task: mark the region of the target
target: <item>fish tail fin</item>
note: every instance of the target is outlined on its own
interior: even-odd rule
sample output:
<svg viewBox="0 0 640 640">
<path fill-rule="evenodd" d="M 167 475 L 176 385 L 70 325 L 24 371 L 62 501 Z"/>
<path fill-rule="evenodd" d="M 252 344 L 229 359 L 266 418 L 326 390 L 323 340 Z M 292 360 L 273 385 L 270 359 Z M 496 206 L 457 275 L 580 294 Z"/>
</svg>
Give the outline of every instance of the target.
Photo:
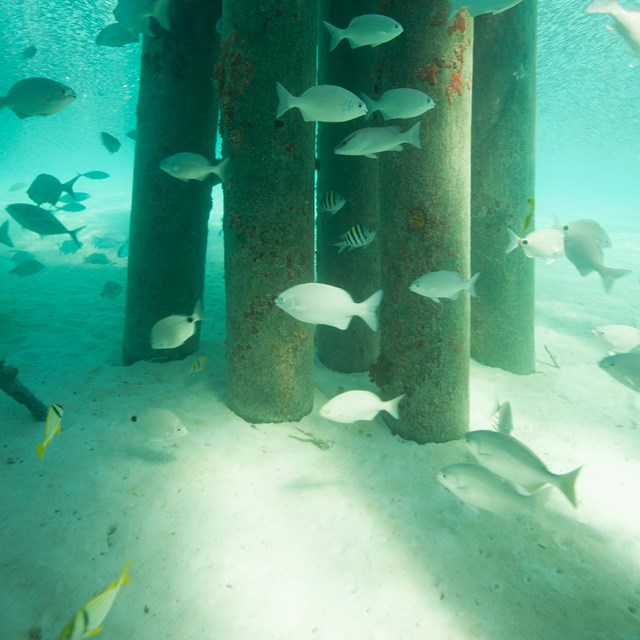
<svg viewBox="0 0 640 640">
<path fill-rule="evenodd" d="M 220 162 L 215 165 L 214 169 L 216 174 L 219 178 L 222 183 L 227 183 L 229 176 L 229 167 L 230 157 L 224 159 Z"/>
<path fill-rule="evenodd" d="M 593 2 L 585 8 L 585 13 L 610 13 L 616 10 L 619 6 L 617 0 L 593 0 Z"/>
<path fill-rule="evenodd" d="M 406 143 L 407 143 L 419 149 L 423 148 L 422 147 L 420 137 L 420 132 L 421 122 L 419 121 L 412 127 L 406 132 Z"/>
<path fill-rule="evenodd" d="M 168 14 L 168 9 L 170 0 L 159 0 L 156 5 L 154 16 L 158 22 L 165 30 L 170 31 L 170 24 Z"/>
<path fill-rule="evenodd" d="M 276 118 L 280 118 L 284 113 L 290 109 L 295 106 L 295 97 L 280 83 L 276 81 L 276 87 L 279 101 L 276 113 Z"/>
<path fill-rule="evenodd" d="M 339 254 L 342 253 L 347 246 L 347 245 L 346 241 L 342 240 L 342 241 L 335 243 L 332 245 L 338 247 L 338 252 Z"/>
<path fill-rule="evenodd" d="M 382 300 L 383 295 L 383 291 L 379 290 L 373 294 L 367 299 L 360 304 L 360 313 L 357 313 L 371 329 L 373 331 L 377 331 L 378 325 L 377 310 Z"/>
<path fill-rule="evenodd" d="M 36 446 L 36 450 L 38 453 L 38 459 L 42 459 L 43 456 L 45 451 L 45 446 L 41 444 Z"/>
<path fill-rule="evenodd" d="M 203 305 L 202 300 L 200 297 L 196 302 L 192 315 L 194 317 L 195 321 L 201 321 L 204 317 Z"/>
<path fill-rule="evenodd" d="M 365 104 L 367 111 L 365 118 L 368 119 L 372 116 L 374 112 L 378 110 L 377 107 L 377 103 L 366 95 L 365 93 L 361 92 L 360 95 L 361 98 Z"/>
<path fill-rule="evenodd" d="M 324 20 L 323 22 L 329 33 L 331 38 L 330 47 L 330 51 L 333 51 L 344 37 L 343 34 L 344 30 L 336 27 Z"/>
<path fill-rule="evenodd" d="M 399 419 L 399 415 L 398 408 L 400 401 L 406 396 L 403 394 L 387 402 L 384 408 L 390 415 L 396 419 Z"/>
<path fill-rule="evenodd" d="M 477 281 L 480 275 L 480 272 L 478 272 L 469 280 L 468 285 L 468 290 L 471 297 L 477 297 L 477 295 L 475 287 Z"/>
<path fill-rule="evenodd" d="M 131 564 L 131 560 L 128 560 L 125 565 L 120 575 L 118 582 L 118 586 L 130 583 L 130 577 L 129 572 Z"/>
<path fill-rule="evenodd" d="M 504 253 L 509 253 L 514 250 L 519 246 L 521 242 L 521 238 L 516 234 L 508 226 L 507 229 L 509 236 L 509 243 Z"/>
<path fill-rule="evenodd" d="M 603 267 L 600 273 L 602 280 L 602 282 L 606 292 L 609 293 L 612 287 L 615 280 L 631 273 L 631 270 L 625 269 L 619 269 L 607 267 Z"/>
<path fill-rule="evenodd" d="M 78 232 L 82 230 L 87 226 L 85 225 L 82 226 L 70 231 L 69 230 L 69 234 L 74 241 L 75 241 L 79 248 L 80 248 L 84 245 L 80 241 L 77 236 Z"/>
<path fill-rule="evenodd" d="M 81 174 L 77 174 L 76 176 L 67 182 L 61 185 L 61 190 L 69 194 L 76 201 L 76 196 L 73 190 L 74 183 L 81 177 Z"/>
<path fill-rule="evenodd" d="M 582 465 L 572 471 L 558 476 L 556 486 L 567 498 L 573 506 L 577 508 L 577 501 L 575 493 L 575 482 L 582 468 Z"/>
</svg>

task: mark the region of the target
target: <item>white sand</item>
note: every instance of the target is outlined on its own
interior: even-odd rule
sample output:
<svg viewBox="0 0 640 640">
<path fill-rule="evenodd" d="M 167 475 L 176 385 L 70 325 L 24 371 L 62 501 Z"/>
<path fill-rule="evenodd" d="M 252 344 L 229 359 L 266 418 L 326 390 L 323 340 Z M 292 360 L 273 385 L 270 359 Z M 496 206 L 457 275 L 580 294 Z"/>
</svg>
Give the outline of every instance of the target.
<svg viewBox="0 0 640 640">
<path fill-rule="evenodd" d="M 638 320 L 638 273 L 617 282 L 611 295 L 605 295 L 596 275 L 581 279 L 568 261 L 538 265 L 537 374 L 520 377 L 472 363 L 471 428 L 487 428 L 496 398 L 513 402 L 515 434 L 536 451 L 555 472 L 585 465 L 576 485 L 580 506 L 576 511 L 555 489 L 541 523 L 472 511 L 441 486 L 433 476 L 443 465 L 470 460 L 462 443 L 420 446 L 391 435 L 382 422 L 335 424 L 316 415 L 325 395 L 318 389 L 314 413 L 299 423 L 253 426 L 239 419 L 225 405 L 224 337 L 221 268 L 222 238 L 217 235 L 218 215 L 212 215 L 205 309 L 214 319 L 203 324 L 201 352 L 209 355 L 205 372 L 189 374 L 190 361 L 119 366 L 124 301 L 98 297 L 106 279 L 124 283 L 126 261 L 105 250 L 115 262 L 104 266 L 84 264 L 92 235 L 126 234 L 125 215 L 115 206 L 110 217 L 96 216 L 82 236 L 87 244 L 76 256 L 60 256 L 54 239 L 11 228 L 17 247 L 34 251 L 48 267 L 35 276 L 20 278 L 0 272 L 1 355 L 20 369 L 20 379 L 45 401 L 64 404 L 63 428 L 39 462 L 35 450 L 44 430 L 21 405 L 0 394 L 0 499 L 1 640 L 27 640 L 29 629 L 42 628 L 42 639 L 54 638 L 78 608 L 118 576 L 127 559 L 132 559 L 131 582 L 122 589 L 106 622 L 103 640 L 405 639 L 502 640 L 574 639 L 636 640 L 640 635 L 640 419 L 638 395 L 603 373 L 595 364 L 606 352 L 588 332 L 594 325 Z M 187 438 L 152 444 L 137 438 L 128 417 L 146 407 L 164 407 L 175 412 L 191 430 Z M 610 227 L 614 247 L 605 254 L 612 266 L 640 267 L 638 237 Z M 342 376 L 317 366 L 317 387 L 331 394 L 339 387 L 370 388 L 366 375 Z M 544 344 L 556 355 L 561 368 L 551 366 Z"/>
</svg>

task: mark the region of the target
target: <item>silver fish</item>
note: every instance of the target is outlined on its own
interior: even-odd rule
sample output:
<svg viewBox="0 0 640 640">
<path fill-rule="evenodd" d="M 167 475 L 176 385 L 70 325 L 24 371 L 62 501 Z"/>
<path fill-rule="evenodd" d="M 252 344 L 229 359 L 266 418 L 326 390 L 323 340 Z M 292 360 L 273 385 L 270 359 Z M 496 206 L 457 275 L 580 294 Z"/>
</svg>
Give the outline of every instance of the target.
<svg viewBox="0 0 640 640">
<path fill-rule="evenodd" d="M 574 507 L 577 507 L 575 492 L 575 483 L 581 467 L 564 474 L 557 474 L 550 472 L 540 458 L 521 442 L 510 435 L 490 430 L 475 430 L 466 434 L 464 440 L 478 462 L 500 476 L 530 492 L 535 491 L 545 484 L 551 484 L 557 488 L 564 494 Z"/>
<path fill-rule="evenodd" d="M 156 322 L 153 326 L 151 332 L 151 345 L 153 349 L 173 349 L 179 347 L 195 334 L 196 328 L 196 323 L 203 319 L 203 314 L 202 301 L 198 300 L 191 315 L 185 315 L 177 314 L 168 316 Z"/>
<path fill-rule="evenodd" d="M 339 236 L 339 242 L 333 244 L 338 248 L 340 254 L 346 247 L 350 250 L 367 246 L 375 239 L 376 231 L 365 225 L 357 224 L 352 227 L 346 232 Z"/>
<path fill-rule="evenodd" d="M 276 112 L 276 118 L 280 118 L 288 110 L 294 108 L 299 109 L 305 122 L 313 121 L 326 122 L 345 122 L 365 115 L 367 110 L 363 101 L 354 94 L 346 89 L 333 85 L 319 85 L 311 87 L 298 96 L 294 96 L 281 84 L 277 81 L 276 86 L 279 101 Z"/>
<path fill-rule="evenodd" d="M 188 434 L 188 430 L 177 415 L 168 410 L 159 408 L 147 408 L 135 415 L 131 416 L 130 420 L 134 425 L 137 433 L 150 441 L 160 441 L 171 440 L 186 436 Z"/>
<path fill-rule="evenodd" d="M 330 50 L 333 51 L 343 39 L 347 40 L 352 49 L 369 45 L 374 47 L 387 42 L 402 34 L 403 28 L 398 22 L 387 16 L 378 14 L 367 14 L 354 17 L 346 28 L 340 29 L 325 21 L 324 24 L 331 36 Z"/>
<path fill-rule="evenodd" d="M 461 291 L 467 290 L 471 296 L 476 296 L 475 285 L 481 273 L 477 273 L 467 281 L 456 272 L 444 271 L 426 273 L 413 281 L 409 288 L 413 292 L 423 296 L 427 297 L 436 302 L 440 302 L 440 298 L 447 298 L 453 300 L 457 300 Z"/>
<path fill-rule="evenodd" d="M 78 239 L 77 234 L 80 230 L 84 229 L 86 225 L 77 228 L 69 231 L 51 212 L 33 205 L 19 203 L 17 204 L 11 204 L 6 207 L 6 211 L 23 227 L 41 235 L 41 236 L 69 234 L 80 248 L 82 244 Z"/>
<path fill-rule="evenodd" d="M 501 516 L 506 516 L 524 513 L 536 515 L 546 501 L 550 492 L 550 488 L 545 488 L 533 494 L 527 495 L 519 493 L 510 483 L 483 466 L 472 464 L 453 464 L 442 469 L 436 477 L 447 489 L 470 506 L 486 510 Z"/>
<path fill-rule="evenodd" d="M 626 269 L 618 269 L 605 266 L 602 261 L 603 257 L 602 249 L 594 240 L 590 235 L 584 233 L 577 232 L 566 234 L 564 240 L 564 247 L 566 256 L 574 265 L 583 277 L 594 271 L 600 274 L 605 291 L 609 292 L 615 280 L 632 272 Z"/>
<path fill-rule="evenodd" d="M 139 41 L 139 34 L 126 29 L 116 22 L 105 27 L 97 34 L 95 41 L 97 45 L 111 47 L 121 47 L 127 44 L 136 43 Z"/>
<path fill-rule="evenodd" d="M 77 97 L 73 89 L 59 82 L 45 78 L 37 77 L 31 77 L 16 82 L 10 89 L 6 96 L 0 98 L 0 109 L 6 107 L 10 109 L 21 119 L 36 116 L 48 116 L 60 111 L 72 103 Z"/>
<path fill-rule="evenodd" d="M 386 91 L 377 101 L 373 100 L 363 93 L 360 94 L 366 105 L 368 112 L 367 117 L 370 117 L 375 111 L 379 111 L 385 120 L 396 119 L 403 119 L 416 117 L 435 107 L 435 103 L 433 99 L 425 93 L 415 89 L 409 88 L 399 88 Z"/>
<path fill-rule="evenodd" d="M 601 368 L 617 380 L 626 386 L 636 391 L 640 391 L 640 352 L 637 347 L 626 353 L 620 353 L 608 356 L 603 359 L 598 363 Z"/>
<path fill-rule="evenodd" d="M 612 245 L 609 236 L 599 223 L 595 220 L 591 219 L 579 219 L 560 225 L 563 232 L 567 235 L 571 235 L 575 233 L 583 233 L 590 236 L 599 247 L 603 248 L 610 248 Z"/>
<path fill-rule="evenodd" d="M 334 152 L 338 155 L 363 156 L 371 158 L 377 158 L 377 154 L 386 151 L 402 151 L 405 143 L 421 149 L 420 130 L 421 123 L 417 122 L 414 126 L 403 132 L 399 126 L 369 127 L 356 130 L 346 137 L 335 147 Z"/>
</svg>

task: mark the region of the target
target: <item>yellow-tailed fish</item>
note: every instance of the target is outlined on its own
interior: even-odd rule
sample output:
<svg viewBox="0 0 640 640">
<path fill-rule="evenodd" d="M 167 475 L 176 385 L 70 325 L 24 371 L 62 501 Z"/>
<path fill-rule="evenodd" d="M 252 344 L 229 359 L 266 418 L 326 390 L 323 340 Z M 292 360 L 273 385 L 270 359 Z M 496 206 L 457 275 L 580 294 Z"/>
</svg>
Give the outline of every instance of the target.
<svg viewBox="0 0 640 640">
<path fill-rule="evenodd" d="M 207 355 L 202 355 L 195 358 L 192 363 L 190 369 L 190 374 L 201 372 L 204 370 L 206 363 L 207 359 Z"/>
<path fill-rule="evenodd" d="M 524 231 L 527 231 L 532 223 L 535 211 L 535 198 L 527 198 L 527 202 L 529 206 L 529 211 L 524 221 Z"/>
<path fill-rule="evenodd" d="M 121 586 L 129 582 L 129 570 L 131 561 L 127 561 L 121 573 L 117 582 L 113 582 L 103 591 L 92 599 L 75 614 L 59 635 L 57 640 L 81 640 L 95 636 L 103 630 L 103 623 L 113 604 Z"/>
<path fill-rule="evenodd" d="M 52 403 L 49 408 L 48 411 L 45 424 L 45 431 L 43 441 L 35 448 L 38 452 L 38 459 L 42 458 L 46 449 L 52 441 L 54 436 L 55 435 L 61 432 L 61 419 L 64 412 L 63 405 L 56 403 Z"/>
</svg>

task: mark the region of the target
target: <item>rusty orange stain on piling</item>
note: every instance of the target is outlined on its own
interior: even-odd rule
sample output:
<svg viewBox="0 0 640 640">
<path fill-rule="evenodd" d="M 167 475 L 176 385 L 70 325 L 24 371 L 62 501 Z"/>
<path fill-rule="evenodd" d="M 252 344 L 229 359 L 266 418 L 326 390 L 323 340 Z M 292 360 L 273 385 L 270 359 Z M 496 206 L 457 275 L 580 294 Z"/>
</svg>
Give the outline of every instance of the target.
<svg viewBox="0 0 640 640">
<path fill-rule="evenodd" d="M 458 31 L 462 34 L 464 34 L 466 30 L 466 19 L 463 12 L 459 11 L 456 15 L 454 24 L 446 30 L 449 36 Z"/>
<path fill-rule="evenodd" d="M 462 74 L 457 71 L 452 70 L 451 74 L 451 78 L 450 82 L 445 89 L 445 93 L 449 104 L 451 106 L 454 93 L 460 96 L 464 95 L 463 94 L 463 79 Z"/>
</svg>

